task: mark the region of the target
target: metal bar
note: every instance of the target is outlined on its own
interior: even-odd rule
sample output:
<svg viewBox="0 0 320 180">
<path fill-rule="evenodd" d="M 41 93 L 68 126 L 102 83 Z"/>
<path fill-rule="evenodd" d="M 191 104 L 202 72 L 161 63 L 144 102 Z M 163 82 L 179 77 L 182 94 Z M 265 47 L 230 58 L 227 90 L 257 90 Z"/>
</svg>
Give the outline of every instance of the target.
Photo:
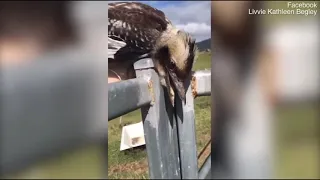
<svg viewBox="0 0 320 180">
<path fill-rule="evenodd" d="M 106 91 L 107 83 L 105 79 L 106 69 L 101 71 L 95 67 L 106 67 L 106 64 L 97 64 L 97 58 L 93 56 L 88 56 L 79 52 L 64 53 L 54 53 L 17 67 L 8 68 L 2 67 L 1 72 L 0 96 L 1 102 L 0 106 L 1 112 L 0 120 L 1 126 L 1 154 L 0 163 L 1 175 L 4 175 L 20 171 L 48 158 L 59 155 L 64 152 L 69 150 L 73 150 L 82 145 L 98 141 L 103 137 L 107 135 L 106 111 L 95 108 L 102 102 L 106 102 L 107 97 L 102 96 Z M 96 82 L 99 79 L 103 79 L 103 81 Z M 94 99 L 97 95 L 100 99 Z"/>
<path fill-rule="evenodd" d="M 211 94 L 211 71 L 209 70 L 200 70 L 202 71 L 198 71 L 194 72 L 192 79 L 191 85 L 192 87 L 192 92 L 194 97 L 201 96 L 210 96 Z"/>
<path fill-rule="evenodd" d="M 151 96 L 149 89 L 149 85 L 147 80 L 142 78 L 135 78 L 137 79 L 132 79 L 114 83 L 110 83 L 109 85 L 108 92 L 108 105 L 109 103 L 108 112 L 108 119 L 111 120 L 125 114 L 142 107 L 143 106 L 149 105 L 152 99 Z"/>
<path fill-rule="evenodd" d="M 199 171 L 199 179 L 211 179 L 211 155 L 209 155 L 206 159 L 204 163 L 201 167 Z"/>
<path fill-rule="evenodd" d="M 167 97 L 165 95 L 164 90 L 160 84 L 160 81 L 158 75 L 153 68 L 152 70 L 153 64 L 151 59 L 143 59 L 135 63 L 135 68 L 137 77 L 150 79 L 151 84 L 154 98 L 154 102 L 151 106 L 147 107 L 142 107 L 141 110 L 144 126 L 145 138 L 147 150 L 149 167 L 149 173 L 150 179 L 181 179 L 180 171 L 178 143 L 176 121 L 174 116 L 172 107 L 168 107 L 169 102 Z"/>
<path fill-rule="evenodd" d="M 192 90 L 189 82 L 188 84 L 184 85 L 187 87 L 186 98 L 186 103 L 182 102 L 177 96 L 176 101 L 176 113 L 178 128 L 179 141 L 181 168 L 182 179 L 198 179 L 198 172 L 197 157 L 196 138 L 195 123 L 194 102 L 194 98 L 192 94 Z"/>
</svg>

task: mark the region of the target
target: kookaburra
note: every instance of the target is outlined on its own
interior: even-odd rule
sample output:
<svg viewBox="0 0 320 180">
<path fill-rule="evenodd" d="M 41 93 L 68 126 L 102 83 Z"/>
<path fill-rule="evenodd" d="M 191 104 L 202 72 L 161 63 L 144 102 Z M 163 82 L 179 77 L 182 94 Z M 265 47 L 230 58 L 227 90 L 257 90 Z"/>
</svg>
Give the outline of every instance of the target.
<svg viewBox="0 0 320 180">
<path fill-rule="evenodd" d="M 191 71 L 196 56 L 197 50 L 194 39 L 187 33 L 181 30 L 177 29 L 165 15 L 163 12 L 143 3 L 135 2 L 117 2 L 115 3 L 109 3 L 108 10 L 108 56 L 109 68 L 126 67 L 126 71 L 133 71 L 133 63 L 141 58 L 150 57 L 154 63 L 155 69 L 159 75 L 161 84 L 166 87 L 169 94 L 170 100 L 173 106 L 176 91 L 181 100 L 185 101 L 185 91 L 184 83 Z"/>
</svg>

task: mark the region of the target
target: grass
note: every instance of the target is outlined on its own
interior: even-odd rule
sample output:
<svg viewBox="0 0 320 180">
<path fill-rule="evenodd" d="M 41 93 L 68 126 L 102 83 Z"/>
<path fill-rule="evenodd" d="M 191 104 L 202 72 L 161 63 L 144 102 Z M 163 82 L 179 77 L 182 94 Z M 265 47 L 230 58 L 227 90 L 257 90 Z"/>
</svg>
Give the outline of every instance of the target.
<svg viewBox="0 0 320 180">
<path fill-rule="evenodd" d="M 318 173 L 320 168 L 319 159 L 319 149 L 318 145 L 319 141 L 319 127 L 318 106 L 304 105 L 299 106 L 291 107 L 284 107 L 279 109 L 277 113 L 277 120 L 275 125 L 276 129 L 276 163 L 275 161 L 276 176 L 279 178 L 298 178 L 302 179 L 309 178 L 313 178 L 318 179 L 319 175 Z"/>
<path fill-rule="evenodd" d="M 145 179 L 149 178 L 148 171 L 148 167 L 146 150 L 144 147 L 132 149 L 120 152 L 120 142 L 122 127 L 119 123 L 119 119 L 109 121 L 108 128 L 108 178 L 113 179 L 121 179 L 130 178 Z M 199 153 L 210 139 L 211 135 L 210 119 L 211 115 L 211 101 L 210 97 L 200 97 L 195 100 L 195 106 L 197 147 Z M 200 53 L 193 70 L 198 70 L 207 69 L 211 68 L 211 54 L 208 52 L 204 53 Z M 141 117 L 140 110 L 136 110 L 122 117 L 122 125 L 136 123 L 141 121 Z M 199 166 L 203 163 L 206 157 L 210 152 L 210 147 L 208 147 L 199 160 Z"/>
<path fill-rule="evenodd" d="M 27 169 L 23 170 L 22 172 L 18 172 L 1 178 L 8 179 L 71 179 L 76 177 L 86 179 L 97 179 L 101 178 L 101 174 L 105 174 L 105 171 L 101 165 L 104 163 L 103 159 L 103 152 L 100 145 L 94 145 L 81 148 L 74 151 L 68 151 L 57 157 L 51 158 L 45 160 L 35 164 Z"/>
</svg>

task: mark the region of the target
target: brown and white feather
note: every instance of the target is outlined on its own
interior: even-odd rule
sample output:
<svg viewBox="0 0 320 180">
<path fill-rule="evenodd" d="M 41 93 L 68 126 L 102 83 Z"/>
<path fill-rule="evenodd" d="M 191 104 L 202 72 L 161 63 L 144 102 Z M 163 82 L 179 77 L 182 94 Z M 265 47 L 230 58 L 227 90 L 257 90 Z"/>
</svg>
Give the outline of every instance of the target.
<svg viewBox="0 0 320 180">
<path fill-rule="evenodd" d="M 171 23 L 166 17 L 163 12 L 145 4 L 137 2 L 119 2 L 115 3 L 109 3 L 108 12 L 108 34 L 109 38 L 119 41 L 122 41 L 126 43 L 126 46 L 120 48 L 116 55 L 124 54 L 137 55 L 137 56 L 149 53 L 153 50 L 157 40 L 160 36 L 167 28 Z"/>
</svg>

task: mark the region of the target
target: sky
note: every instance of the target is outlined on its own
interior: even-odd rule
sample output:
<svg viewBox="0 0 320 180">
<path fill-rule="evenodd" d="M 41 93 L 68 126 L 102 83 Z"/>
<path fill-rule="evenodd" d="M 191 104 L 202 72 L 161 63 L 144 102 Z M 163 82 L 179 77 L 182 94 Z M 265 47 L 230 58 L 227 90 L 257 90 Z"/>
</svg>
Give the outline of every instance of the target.
<svg viewBox="0 0 320 180">
<path fill-rule="evenodd" d="M 197 42 L 207 39 L 211 37 L 211 1 L 143 1 L 143 3 L 148 4 L 164 12 L 167 16 L 177 28 L 185 30 L 189 33 L 195 38 Z"/>
</svg>

